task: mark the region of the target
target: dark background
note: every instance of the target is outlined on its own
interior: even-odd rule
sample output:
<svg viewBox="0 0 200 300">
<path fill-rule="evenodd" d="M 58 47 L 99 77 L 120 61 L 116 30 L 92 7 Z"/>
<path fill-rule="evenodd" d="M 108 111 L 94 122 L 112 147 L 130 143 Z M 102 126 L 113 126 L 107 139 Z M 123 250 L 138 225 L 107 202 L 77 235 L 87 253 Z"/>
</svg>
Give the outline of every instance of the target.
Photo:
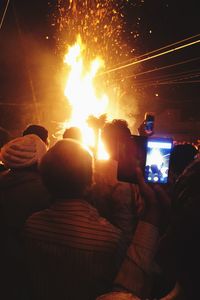
<svg viewBox="0 0 200 300">
<path fill-rule="evenodd" d="M 60 81 L 59 74 L 62 62 L 57 49 L 55 37 L 55 28 L 52 23 L 56 1 L 37 0 L 31 1 L 11 0 L 0 33 L 0 126 L 12 131 L 20 131 L 29 123 L 42 123 L 53 132 L 58 124 L 67 118 L 69 114 L 69 109 L 63 96 L 63 91 Z M 199 33 L 199 11 L 197 7 L 197 1 L 175 1 L 147 0 L 145 1 L 124 1 L 122 12 L 125 20 L 123 38 L 130 47 L 135 48 L 132 57 L 137 56 L 189 37 Z M 195 61 L 172 68 L 149 74 L 129 78 L 124 88 L 131 94 L 137 95 L 137 112 L 134 117 L 138 123 L 142 118 L 145 111 L 155 111 L 158 115 L 169 109 L 178 111 L 180 119 L 185 122 L 200 121 L 199 107 L 200 109 L 199 98 L 200 86 L 198 82 L 194 83 L 181 83 L 160 85 L 155 82 L 164 76 L 171 76 L 179 72 L 192 71 L 196 74 L 195 81 L 199 80 L 198 71 L 200 67 L 199 59 Z M 136 74 L 171 64 L 198 57 L 200 52 L 200 46 L 197 44 L 176 52 L 162 56 L 139 65 Z M 126 77 L 134 74 L 133 68 L 126 68 Z M 1 8 L 6 4 L 4 0 L 1 3 Z M 118 72 L 114 75 L 117 79 Z"/>
</svg>

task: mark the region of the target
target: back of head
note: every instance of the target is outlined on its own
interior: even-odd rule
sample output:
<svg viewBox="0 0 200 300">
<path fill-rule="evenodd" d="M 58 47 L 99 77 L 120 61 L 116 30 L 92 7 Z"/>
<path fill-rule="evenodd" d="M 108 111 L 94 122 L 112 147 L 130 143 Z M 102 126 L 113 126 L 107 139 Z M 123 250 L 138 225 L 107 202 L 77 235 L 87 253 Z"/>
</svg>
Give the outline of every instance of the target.
<svg viewBox="0 0 200 300">
<path fill-rule="evenodd" d="M 118 143 L 122 141 L 128 137 L 130 137 L 131 133 L 130 129 L 128 128 L 128 124 L 126 120 L 120 119 L 115 119 L 111 121 L 113 122 L 107 122 L 103 128 L 102 131 L 102 138 L 105 143 L 107 149 L 112 158 L 116 159 L 117 152 L 118 148 Z"/>
<path fill-rule="evenodd" d="M 92 176 L 93 172 L 92 165 L 92 157 L 89 152 L 84 148 L 82 144 L 72 139 L 65 139 L 58 141 L 52 148 L 51 147 L 43 158 L 40 165 L 40 170 L 43 181 L 48 190 L 55 196 L 59 198 L 75 198 L 82 197 L 87 188 L 91 185 L 92 181 Z"/>
<path fill-rule="evenodd" d="M 193 161 L 198 152 L 198 150 L 191 144 L 187 143 L 185 144 L 181 144 L 175 145 L 173 149 L 172 150 L 170 161 L 171 166 L 171 170 L 178 176 L 182 173 L 187 166 Z"/>
<path fill-rule="evenodd" d="M 46 152 L 47 151 L 47 147 L 43 141 L 36 135 L 32 134 L 29 135 L 17 138 L 13 140 L 12 140 L 3 146 L 1 150 L 1 154 L 2 160 L 6 167 L 12 169 L 20 169 L 29 167 L 34 165 L 38 165 L 41 159 Z"/>
<path fill-rule="evenodd" d="M 29 125 L 23 132 L 23 136 L 31 134 L 34 134 L 38 136 L 47 146 L 49 142 L 48 141 L 48 130 L 44 127 L 40 125 L 31 124 L 33 125 Z"/>
<path fill-rule="evenodd" d="M 69 127 L 71 128 L 66 128 L 63 134 L 63 138 L 69 138 L 74 139 L 80 142 L 82 141 L 82 137 L 81 130 L 77 127 Z"/>
</svg>

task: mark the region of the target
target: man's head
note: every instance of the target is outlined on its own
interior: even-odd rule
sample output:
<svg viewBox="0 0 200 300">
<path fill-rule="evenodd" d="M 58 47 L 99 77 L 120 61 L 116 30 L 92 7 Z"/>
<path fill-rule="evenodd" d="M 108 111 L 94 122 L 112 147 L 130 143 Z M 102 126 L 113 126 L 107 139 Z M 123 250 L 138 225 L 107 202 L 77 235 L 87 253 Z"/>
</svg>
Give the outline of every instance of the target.
<svg viewBox="0 0 200 300">
<path fill-rule="evenodd" d="M 34 134 L 40 137 L 43 142 L 48 146 L 49 144 L 48 134 L 48 130 L 44 127 L 40 125 L 31 124 L 33 125 L 29 125 L 23 132 L 23 136 L 30 134 Z"/>
<path fill-rule="evenodd" d="M 121 119 L 115 119 L 111 121 L 113 122 L 107 122 L 103 128 L 102 131 L 102 138 L 109 153 L 111 157 L 112 158 L 117 160 L 118 152 L 118 147 L 119 143 L 123 141 L 125 139 L 130 137 L 131 133 L 130 129 L 128 128 L 128 124 L 125 120 Z"/>
<path fill-rule="evenodd" d="M 51 148 L 50 148 L 46 154 L 43 158 L 40 165 L 40 170 L 43 181 L 48 190 L 55 196 L 59 198 L 78 198 L 83 196 L 87 188 L 92 184 L 93 170 L 93 160 L 91 155 L 82 145 L 82 144 L 72 139 L 64 139 L 59 141 Z"/>
<path fill-rule="evenodd" d="M 77 127 L 68 127 L 70 128 L 66 128 L 63 134 L 63 139 L 65 138 L 69 138 L 74 139 L 80 142 L 82 142 L 82 137 L 81 130 Z"/>
</svg>

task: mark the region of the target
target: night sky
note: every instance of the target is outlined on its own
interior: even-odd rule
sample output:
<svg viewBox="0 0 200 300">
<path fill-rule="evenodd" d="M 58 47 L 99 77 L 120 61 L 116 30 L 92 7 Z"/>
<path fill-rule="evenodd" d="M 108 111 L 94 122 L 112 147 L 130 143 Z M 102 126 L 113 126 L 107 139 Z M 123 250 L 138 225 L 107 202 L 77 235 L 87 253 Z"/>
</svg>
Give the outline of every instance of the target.
<svg viewBox="0 0 200 300">
<path fill-rule="evenodd" d="M 22 130 L 26 123 L 42 121 L 47 126 L 55 120 L 63 120 L 67 115 L 67 107 L 60 84 L 58 74 L 62 64 L 55 27 L 51 25 L 55 22 L 55 7 L 56 1 L 37 0 L 31 1 L 11 0 L 8 9 L 3 25 L 0 31 L 0 125 L 11 130 L 17 129 Z M 137 114 L 143 115 L 145 111 L 154 111 L 158 113 L 165 109 L 175 108 L 180 111 L 182 119 L 189 120 L 200 120 L 199 108 L 200 80 L 200 62 L 199 57 L 200 43 L 186 48 L 137 65 L 137 68 L 130 67 L 114 73 L 115 80 L 124 76 L 128 78 L 125 87 L 130 93 L 137 93 Z M 121 9 L 123 16 L 123 29 L 122 38 L 124 43 L 132 50 L 128 55 L 128 60 L 165 46 L 199 34 L 200 25 L 197 1 L 161 0 L 145 0 L 143 1 L 120 1 L 124 3 Z M 177 63 L 181 64 L 172 68 L 165 68 L 159 71 L 147 73 L 147 71 Z M 1 15 L 6 1 L 1 0 Z M 39 120 L 35 115 L 36 105 L 39 112 Z M 188 42 L 200 39 L 199 36 Z M 182 63 L 191 59 L 195 59 L 187 63 Z M 113 59 L 110 68 L 115 65 Z M 180 82 L 174 82 L 176 78 Z M 123 56 L 121 62 L 125 61 Z"/>
</svg>

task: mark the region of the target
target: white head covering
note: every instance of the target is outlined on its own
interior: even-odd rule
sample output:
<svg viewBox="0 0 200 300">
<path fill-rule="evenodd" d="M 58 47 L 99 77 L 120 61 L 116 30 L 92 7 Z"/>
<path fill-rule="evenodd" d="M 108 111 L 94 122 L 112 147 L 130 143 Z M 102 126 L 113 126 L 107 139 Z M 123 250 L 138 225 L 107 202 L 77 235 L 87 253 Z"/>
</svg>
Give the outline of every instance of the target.
<svg viewBox="0 0 200 300">
<path fill-rule="evenodd" d="M 30 166 L 36 164 L 38 164 L 43 156 L 47 151 L 47 147 L 43 141 L 36 135 L 32 134 L 17 138 L 9 142 L 1 148 L 1 156 L 2 160 L 6 167 L 11 168 L 22 168 Z"/>
</svg>

